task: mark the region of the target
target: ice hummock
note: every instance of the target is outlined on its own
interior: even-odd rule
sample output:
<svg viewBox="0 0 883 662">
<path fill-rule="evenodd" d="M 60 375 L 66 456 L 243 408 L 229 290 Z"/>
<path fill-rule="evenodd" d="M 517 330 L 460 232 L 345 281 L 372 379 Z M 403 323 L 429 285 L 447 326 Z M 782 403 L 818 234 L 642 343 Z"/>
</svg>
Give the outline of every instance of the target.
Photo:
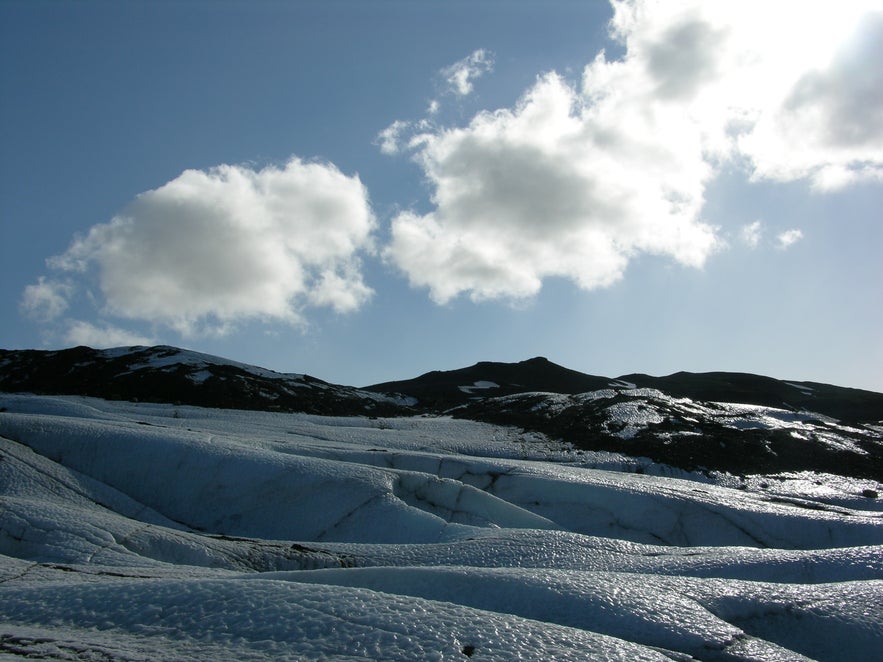
<svg viewBox="0 0 883 662">
<path fill-rule="evenodd" d="M 82 398 L 0 394 L 0 654 L 49 658 L 157 659 L 173 653 L 176 659 L 358 658 L 379 659 L 784 659 L 869 660 L 883 647 L 883 517 L 878 511 L 853 507 L 880 484 L 820 474 L 745 477 L 697 475 L 645 463 L 642 474 L 628 469 L 628 459 L 583 452 L 534 432 L 444 417 L 370 418 L 251 412 Z M 741 410 L 753 420 L 779 420 L 769 412 Z M 721 417 L 740 415 L 733 409 L 721 409 Z"/>
</svg>

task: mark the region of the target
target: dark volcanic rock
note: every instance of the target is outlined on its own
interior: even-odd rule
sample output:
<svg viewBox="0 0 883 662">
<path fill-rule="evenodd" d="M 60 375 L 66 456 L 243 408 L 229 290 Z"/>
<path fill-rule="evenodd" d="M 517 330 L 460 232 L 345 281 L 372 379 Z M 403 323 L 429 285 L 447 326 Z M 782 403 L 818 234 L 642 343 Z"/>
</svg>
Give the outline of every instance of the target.
<svg viewBox="0 0 883 662">
<path fill-rule="evenodd" d="M 170 346 L 94 350 L 84 346 L 60 351 L 0 351 L 0 390 L 49 394 L 85 395 L 108 399 L 187 404 L 210 407 L 337 415 L 394 416 L 441 413 L 540 432 L 587 450 L 601 450 L 642 457 L 687 470 L 715 470 L 744 474 L 810 470 L 883 481 L 883 394 L 806 382 L 788 382 L 740 373 L 677 373 L 663 378 L 637 374 L 613 379 L 582 374 L 539 358 L 517 363 L 482 362 L 461 370 L 431 372 L 411 380 L 381 384 L 362 389 L 336 385 L 305 375 L 279 373 Z"/>
<path fill-rule="evenodd" d="M 387 382 L 366 387 L 366 390 L 390 393 L 399 393 L 416 398 L 424 408 L 441 410 L 482 399 L 522 393 L 543 392 L 562 394 L 575 394 L 630 385 L 642 388 L 654 388 L 672 396 L 704 401 L 750 404 L 793 410 L 807 410 L 835 418 L 845 423 L 883 423 L 883 394 L 879 393 L 812 382 L 787 381 L 745 373 L 718 372 L 698 373 L 680 372 L 661 377 L 633 374 L 612 378 L 590 375 L 565 368 L 540 357 L 516 363 L 480 362 L 470 367 L 451 371 L 433 371 L 409 380 Z M 485 388 L 474 386 L 483 382 L 497 385 Z"/>
<path fill-rule="evenodd" d="M 584 450 L 613 452 L 642 457 L 690 471 L 723 471 L 737 475 L 799 471 L 814 471 L 883 481 L 883 434 L 878 426 L 842 425 L 835 420 L 812 412 L 675 398 L 654 389 L 617 388 L 576 395 L 544 394 L 539 393 L 475 400 L 451 411 L 453 416 L 499 424 L 513 425 L 567 441 Z"/>
<path fill-rule="evenodd" d="M 662 377 L 656 377 L 640 374 L 628 375 L 618 378 L 641 387 L 655 388 L 675 397 L 685 397 L 697 400 L 754 404 L 787 409 L 805 409 L 836 418 L 845 423 L 863 423 L 883 421 L 883 394 L 813 382 L 784 381 L 768 377 L 743 373 L 717 372 L 699 373 L 680 372 Z"/>
<path fill-rule="evenodd" d="M 418 399 L 422 406 L 437 409 L 444 409 L 465 403 L 477 397 L 494 397 L 535 391 L 573 394 L 601 389 L 610 385 L 610 378 L 592 376 L 557 365 L 542 357 L 538 357 L 517 363 L 480 362 L 470 367 L 448 371 L 433 371 L 409 380 L 388 382 L 365 387 L 372 391 L 404 394 Z M 482 383 L 491 383 L 495 386 L 483 386 Z"/>
<path fill-rule="evenodd" d="M 68 394 L 98 397 L 106 399 L 188 404 L 207 407 L 278 411 L 294 411 L 327 415 L 401 415 L 412 412 L 404 399 L 328 383 L 307 375 L 283 374 L 169 346 L 120 348 L 109 350 L 96 350 L 83 346 L 59 351 L 0 351 L 0 390 L 49 394 Z"/>
<path fill-rule="evenodd" d="M 588 375 L 559 366 L 541 357 L 518 363 L 483 362 L 460 370 L 431 372 L 410 380 L 380 384 L 366 388 L 398 392 L 417 398 L 421 406 L 432 411 L 448 410 L 454 416 L 498 424 L 516 426 L 570 442 L 583 449 L 608 451 L 643 457 L 688 470 L 716 470 L 739 474 L 810 470 L 883 480 L 883 394 L 809 382 L 791 382 L 745 373 L 677 373 L 663 377 L 635 374 L 612 378 Z"/>
</svg>

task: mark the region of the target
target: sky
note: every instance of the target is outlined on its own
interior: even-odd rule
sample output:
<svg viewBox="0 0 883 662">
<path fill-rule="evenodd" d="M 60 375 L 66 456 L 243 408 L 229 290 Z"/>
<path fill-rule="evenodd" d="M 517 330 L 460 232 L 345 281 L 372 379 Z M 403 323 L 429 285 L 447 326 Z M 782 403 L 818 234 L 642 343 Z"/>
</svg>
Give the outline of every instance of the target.
<svg viewBox="0 0 883 662">
<path fill-rule="evenodd" d="M 728 370 L 883 391 L 883 1 L 800 2 L 781 1 L 491 0 L 72 2 L 5 0 L 0 5 L 0 254 L 1 347 L 8 349 L 171 344 L 273 369 L 359 386 L 489 361 L 517 361 L 540 356 L 596 376 Z"/>
</svg>

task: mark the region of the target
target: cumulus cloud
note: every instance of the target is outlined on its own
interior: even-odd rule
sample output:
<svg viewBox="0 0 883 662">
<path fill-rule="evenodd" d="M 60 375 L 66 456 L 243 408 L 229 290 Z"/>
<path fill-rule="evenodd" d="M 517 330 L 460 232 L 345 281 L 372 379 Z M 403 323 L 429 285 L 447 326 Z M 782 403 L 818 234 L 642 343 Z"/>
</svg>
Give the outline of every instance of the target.
<svg viewBox="0 0 883 662">
<path fill-rule="evenodd" d="M 68 299 L 73 289 L 70 283 L 47 279 L 41 275 L 37 283 L 29 285 L 24 289 L 21 301 L 21 308 L 25 315 L 40 322 L 46 322 L 59 318 L 69 307 Z"/>
<path fill-rule="evenodd" d="M 379 132 L 375 139 L 374 144 L 378 146 L 382 154 L 395 155 L 416 147 L 423 143 L 428 132 L 436 130 L 436 124 L 431 119 L 423 118 L 415 121 L 396 120 L 386 128 Z"/>
<path fill-rule="evenodd" d="M 361 277 L 359 252 L 370 251 L 375 221 L 365 189 L 357 176 L 349 177 L 330 164 L 304 162 L 295 158 L 284 165 L 255 170 L 242 166 L 222 165 L 207 171 L 188 170 L 162 187 L 143 193 L 109 222 L 93 226 L 86 235 L 76 238 L 66 252 L 49 260 L 50 266 L 69 274 L 88 274 L 94 266 L 106 314 L 167 325 L 185 335 L 223 330 L 243 319 L 260 318 L 300 324 L 303 306 L 326 306 L 341 312 L 356 310 L 373 294 Z M 25 298 L 36 301 L 49 281 L 41 281 L 26 291 Z M 76 332 L 85 336 L 88 329 L 79 325 Z"/>
<path fill-rule="evenodd" d="M 389 155 L 397 154 L 401 150 L 402 146 L 403 135 L 411 129 L 411 123 L 403 120 L 396 120 L 379 133 L 375 141 L 382 153 Z"/>
<path fill-rule="evenodd" d="M 466 292 L 473 299 L 528 297 L 537 292 L 548 276 L 564 276 L 586 289 L 607 286 L 622 277 L 630 260 L 642 253 L 666 256 L 684 265 L 699 267 L 722 243 L 710 221 L 702 217 L 706 186 L 727 162 L 746 166 L 755 179 L 787 180 L 806 179 L 822 191 L 883 174 L 883 66 L 883 15 L 864 0 L 805 4 L 797 21 L 791 3 L 754 0 L 736 3 L 710 3 L 697 0 L 663 3 L 646 0 L 615 0 L 610 33 L 626 47 L 623 58 L 609 61 L 603 51 L 586 66 L 580 82 L 568 81 L 554 72 L 541 76 L 514 107 L 478 113 L 465 127 L 433 127 L 405 141 L 431 184 L 433 209 L 424 215 L 406 211 L 394 218 L 386 258 L 440 303 Z M 750 244 L 760 242 L 759 224 L 742 236 Z M 852 35 L 860 24 L 864 33 Z"/>
<path fill-rule="evenodd" d="M 503 297 L 522 298 L 536 294 L 546 276 L 564 276 L 586 289 L 607 286 L 621 278 L 630 259 L 638 253 L 665 254 L 686 265 L 701 266 L 717 244 L 713 228 L 699 220 L 704 184 L 710 173 L 697 139 L 688 132 L 687 119 L 661 108 L 656 114 L 616 98 L 593 102 L 554 73 L 541 78 L 514 108 L 478 114 L 467 127 L 423 134 L 417 158 L 433 186 L 435 210 L 423 216 L 405 212 L 394 219 L 387 257 L 407 274 L 413 285 L 428 287 L 434 300 L 443 303 L 465 291 L 475 300 Z"/>
<path fill-rule="evenodd" d="M 803 234 L 801 230 L 797 229 L 790 229 L 777 235 L 777 243 L 779 248 L 783 250 L 788 248 L 795 243 L 803 238 Z"/>
<path fill-rule="evenodd" d="M 741 237 L 743 242 L 752 248 L 758 248 L 762 234 L 762 225 L 761 221 L 757 220 L 743 227 L 741 231 Z"/>
<path fill-rule="evenodd" d="M 394 155 L 420 144 L 426 132 L 436 130 L 434 118 L 441 112 L 441 102 L 437 99 L 431 99 L 427 105 L 425 117 L 419 120 L 396 120 L 377 134 L 374 142 L 383 154 Z M 468 56 L 448 67 L 443 68 L 439 72 L 446 85 L 444 93 L 462 97 L 471 93 L 474 88 L 473 81 L 493 69 L 493 56 L 485 49 L 478 49 Z"/>
<path fill-rule="evenodd" d="M 759 247 L 764 234 L 764 230 L 762 222 L 758 220 L 742 227 L 740 233 L 740 237 L 743 243 L 753 249 Z M 771 245 L 780 250 L 784 250 L 803 238 L 803 232 L 799 229 L 788 229 L 775 235 L 774 240 L 764 243 Z"/>
<path fill-rule="evenodd" d="M 458 96 L 465 96 L 473 92 L 473 81 L 488 72 L 492 71 L 494 63 L 493 56 L 487 51 L 483 49 L 478 49 L 465 58 L 448 67 L 442 69 L 441 73 L 447 83 L 449 91 Z"/>
<path fill-rule="evenodd" d="M 98 349 L 121 346 L 150 345 L 156 344 L 154 339 L 108 324 L 98 325 L 80 320 L 70 320 L 63 338 L 70 345 L 83 345 Z"/>
<path fill-rule="evenodd" d="M 843 7 L 822 2 L 806 33 L 797 40 L 796 52 L 776 67 L 779 88 L 749 97 L 755 106 L 751 110 L 755 120 L 749 130 L 738 136 L 738 150 L 752 161 L 755 178 L 782 181 L 807 179 L 820 191 L 836 190 L 857 182 L 883 180 L 883 10 L 859 12 L 861 3 L 846 3 Z M 837 44 L 833 43 L 839 35 L 842 39 Z"/>
</svg>

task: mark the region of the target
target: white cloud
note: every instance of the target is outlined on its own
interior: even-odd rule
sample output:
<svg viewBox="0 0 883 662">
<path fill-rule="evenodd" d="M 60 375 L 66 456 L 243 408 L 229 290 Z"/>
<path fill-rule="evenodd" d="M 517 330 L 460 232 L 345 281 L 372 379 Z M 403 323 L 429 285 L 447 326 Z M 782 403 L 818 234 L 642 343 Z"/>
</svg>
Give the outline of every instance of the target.
<svg viewBox="0 0 883 662">
<path fill-rule="evenodd" d="M 466 292 L 474 299 L 527 297 L 537 292 L 547 276 L 566 276 L 585 289 L 606 286 L 621 278 L 631 258 L 640 253 L 663 255 L 687 265 L 699 267 L 721 243 L 714 228 L 701 218 L 705 189 L 725 162 L 746 163 L 755 179 L 808 179 L 822 191 L 883 174 L 883 57 L 883 15 L 862 0 L 801 4 L 799 20 L 791 2 L 761 0 L 727 3 L 615 0 L 611 31 L 625 45 L 626 55 L 610 62 L 602 51 L 585 69 L 579 86 L 553 73 L 542 76 L 514 108 L 478 113 L 465 128 L 431 128 L 407 143 L 433 187 L 433 211 L 421 215 L 406 211 L 392 220 L 392 239 L 384 255 L 440 303 Z M 760 241 L 760 224 L 742 236 L 751 246 Z M 847 39 L 858 24 L 864 25 L 864 36 Z"/>
<path fill-rule="evenodd" d="M 701 266 L 717 243 L 712 228 L 698 220 L 704 182 L 709 172 L 697 140 L 692 139 L 677 116 L 656 117 L 614 101 L 615 108 L 587 103 L 582 95 L 554 74 L 541 78 L 514 109 L 478 114 L 467 127 L 424 135 L 418 159 L 435 188 L 433 199 L 437 210 L 421 217 L 407 212 L 394 219 L 387 257 L 409 275 L 412 284 L 429 287 L 433 298 L 442 303 L 465 291 L 475 300 L 500 297 L 521 298 L 535 294 L 547 276 L 565 276 L 587 289 L 610 285 L 621 277 L 631 257 L 640 252 L 667 255 L 686 265 Z M 669 139 L 676 130 L 681 140 Z"/>
<path fill-rule="evenodd" d="M 442 69 L 441 73 L 452 93 L 459 96 L 465 96 L 473 92 L 473 81 L 484 74 L 493 70 L 494 61 L 492 55 L 484 49 L 478 49 L 465 58 L 448 67 Z"/>
<path fill-rule="evenodd" d="M 343 265 L 338 268 L 327 268 L 317 273 L 311 288 L 307 295 L 308 301 L 315 306 L 329 307 L 340 312 L 355 311 L 373 295 L 373 291 L 363 282 L 356 263 L 353 262 L 347 265 Z"/>
<path fill-rule="evenodd" d="M 778 234 L 777 237 L 778 247 L 783 250 L 788 248 L 795 243 L 803 238 L 803 234 L 801 230 L 797 229 L 791 229 Z"/>
<path fill-rule="evenodd" d="M 756 248 L 759 244 L 763 232 L 761 221 L 757 220 L 745 226 L 744 225 L 741 231 L 741 237 L 744 243 L 752 248 Z"/>
<path fill-rule="evenodd" d="M 753 249 L 757 248 L 760 244 L 763 237 L 764 231 L 762 222 L 758 220 L 742 227 L 740 234 L 741 240 L 748 246 Z M 780 250 L 786 249 L 803 238 L 803 232 L 798 229 L 790 229 L 781 232 L 775 235 L 775 241 L 773 245 Z"/>
<path fill-rule="evenodd" d="M 824 191 L 838 189 L 860 181 L 883 181 L 883 13 L 878 4 L 878 11 L 865 13 L 854 33 L 825 59 L 818 60 L 810 67 L 797 64 L 783 72 L 780 94 L 770 94 L 766 104 L 758 103 L 757 120 L 750 131 L 739 137 L 738 147 L 753 163 L 755 177 L 779 181 L 809 179 L 815 188 Z M 843 9 L 835 3 L 819 3 L 830 15 Z M 824 44 L 828 34 L 823 29 L 816 42 Z M 831 16 L 836 31 L 836 16 Z"/>
<path fill-rule="evenodd" d="M 59 318 L 69 307 L 68 299 L 73 289 L 70 283 L 47 279 L 41 275 L 37 283 L 26 286 L 21 299 L 21 308 L 25 315 L 40 322 L 46 322 Z"/>
<path fill-rule="evenodd" d="M 374 142 L 379 148 L 382 154 L 395 155 L 423 144 L 427 133 L 436 130 L 436 124 L 430 119 L 424 118 L 416 121 L 396 120 L 377 135 Z"/>
<path fill-rule="evenodd" d="M 394 155 L 423 143 L 423 133 L 436 130 L 434 117 L 441 111 L 441 102 L 437 99 L 431 99 L 427 106 L 425 117 L 419 120 L 396 120 L 378 133 L 374 142 L 383 154 Z M 478 49 L 465 58 L 448 67 L 442 69 L 440 73 L 448 87 L 444 92 L 465 97 L 473 91 L 473 81 L 488 72 L 492 71 L 494 62 L 491 54 L 483 49 Z"/>
<path fill-rule="evenodd" d="M 264 318 L 299 324 L 304 305 L 328 306 L 342 312 L 358 309 L 372 294 L 361 278 L 359 252 L 371 249 L 371 236 L 375 223 L 365 189 L 357 177 L 347 177 L 332 165 L 291 160 L 283 166 L 254 170 L 240 166 L 222 165 L 207 171 L 188 170 L 160 188 L 143 193 L 110 222 L 93 226 L 86 236 L 76 238 L 65 253 L 49 260 L 52 267 L 70 273 L 84 273 L 95 264 L 106 313 L 164 324 L 184 334 L 221 331 L 245 318 Z"/>
<path fill-rule="evenodd" d="M 782 181 L 806 179 L 822 191 L 837 188 L 859 180 L 881 178 L 883 171 L 883 12 L 879 0 L 846 0 L 836 3 L 801 3 L 798 16 L 794 4 L 785 0 L 746 0 L 736 3 L 709 3 L 696 0 L 662 3 L 645 0 L 614 1 L 613 30 L 628 48 L 624 61 L 610 64 L 603 95 L 622 94 L 623 83 L 630 83 L 635 100 L 653 107 L 673 106 L 689 117 L 711 164 L 730 158 L 746 159 L 755 179 Z"/>
<path fill-rule="evenodd" d="M 138 334 L 107 324 L 101 326 L 79 320 L 69 320 L 64 337 L 65 342 L 71 345 L 83 345 L 98 349 L 121 346 L 150 345 L 155 344 L 155 339 Z"/>
<path fill-rule="evenodd" d="M 393 155 L 399 153 L 402 147 L 402 136 L 411 129 L 411 123 L 403 120 L 396 120 L 380 132 L 375 141 L 382 153 L 389 155 Z"/>
</svg>

